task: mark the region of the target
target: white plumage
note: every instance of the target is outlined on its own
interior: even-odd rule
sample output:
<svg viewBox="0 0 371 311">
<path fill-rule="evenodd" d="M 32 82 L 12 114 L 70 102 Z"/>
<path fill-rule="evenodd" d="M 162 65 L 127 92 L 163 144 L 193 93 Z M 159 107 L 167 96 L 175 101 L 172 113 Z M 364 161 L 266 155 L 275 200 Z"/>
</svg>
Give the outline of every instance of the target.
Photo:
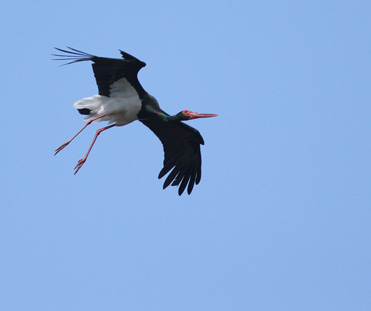
<svg viewBox="0 0 371 311">
<path fill-rule="evenodd" d="M 110 90 L 110 97 L 100 95 L 96 95 L 81 99 L 72 105 L 77 109 L 90 109 L 90 114 L 84 119 L 91 119 L 106 114 L 105 116 L 96 120 L 96 122 L 103 121 L 108 121 L 110 124 L 114 122 L 116 126 L 122 126 L 130 123 L 138 119 L 137 115 L 141 108 L 141 101 L 134 87 L 128 82 L 126 78 L 122 78 L 112 84 Z"/>
</svg>

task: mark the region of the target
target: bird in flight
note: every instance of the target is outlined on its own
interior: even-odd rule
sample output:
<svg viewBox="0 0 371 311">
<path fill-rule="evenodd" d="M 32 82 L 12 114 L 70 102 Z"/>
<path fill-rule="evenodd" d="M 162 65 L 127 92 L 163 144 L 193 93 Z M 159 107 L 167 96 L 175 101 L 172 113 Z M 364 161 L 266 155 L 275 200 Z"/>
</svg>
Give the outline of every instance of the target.
<svg viewBox="0 0 371 311">
<path fill-rule="evenodd" d="M 181 195 L 187 187 L 188 195 L 192 192 L 194 185 L 199 183 L 201 179 L 201 158 L 200 145 L 205 143 L 198 130 L 182 122 L 199 118 L 215 117 L 217 114 L 198 113 L 187 110 L 183 110 L 175 115 L 169 115 L 161 109 L 156 99 L 145 91 L 137 77 L 139 70 L 146 64 L 128 53 L 121 51 L 122 59 L 99 57 L 68 47 L 68 50 L 56 48 L 61 54 L 53 54 L 57 60 L 64 60 L 70 64 L 82 61 L 92 61 L 92 65 L 99 92 L 99 94 L 79 100 L 74 105 L 80 114 L 85 115 L 86 123 L 72 138 L 55 150 L 55 155 L 63 149 L 83 130 L 94 121 L 108 121 L 109 125 L 97 130 L 93 140 L 85 156 L 79 160 L 75 168 L 75 175 L 86 161 L 91 150 L 99 134 L 106 130 L 115 126 L 122 126 L 138 120 L 150 129 L 161 141 L 164 151 L 163 167 L 158 175 L 159 179 L 168 174 L 163 185 L 163 189 L 169 186 L 178 186 L 178 194 Z"/>
</svg>

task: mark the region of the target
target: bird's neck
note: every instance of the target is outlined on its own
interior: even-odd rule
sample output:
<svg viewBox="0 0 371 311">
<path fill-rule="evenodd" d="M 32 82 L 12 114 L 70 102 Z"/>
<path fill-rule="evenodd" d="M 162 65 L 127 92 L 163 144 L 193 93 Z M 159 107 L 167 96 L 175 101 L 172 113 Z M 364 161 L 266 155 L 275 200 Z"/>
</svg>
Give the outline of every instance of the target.
<svg viewBox="0 0 371 311">
<path fill-rule="evenodd" d="M 152 107 L 154 106 L 145 103 L 143 106 L 139 116 L 145 118 L 145 115 L 147 115 L 147 113 L 157 115 L 162 121 L 167 122 L 174 122 L 183 120 L 180 116 L 179 114 L 175 115 L 169 115 L 160 109 L 156 101 L 157 107 Z"/>
<path fill-rule="evenodd" d="M 167 115 L 166 113 L 160 112 L 156 112 L 157 115 L 165 122 L 172 122 L 181 121 L 181 118 L 177 115 Z"/>
</svg>

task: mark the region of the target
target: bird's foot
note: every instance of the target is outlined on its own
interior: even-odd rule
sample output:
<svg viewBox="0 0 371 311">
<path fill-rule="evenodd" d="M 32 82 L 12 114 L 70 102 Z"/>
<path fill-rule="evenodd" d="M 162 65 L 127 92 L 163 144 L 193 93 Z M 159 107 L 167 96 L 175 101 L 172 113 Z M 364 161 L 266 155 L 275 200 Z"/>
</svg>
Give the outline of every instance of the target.
<svg viewBox="0 0 371 311">
<path fill-rule="evenodd" d="M 55 150 L 55 154 L 54 155 L 58 154 L 58 153 L 66 147 L 69 143 L 70 142 L 67 142 L 63 144 Z"/>
<path fill-rule="evenodd" d="M 74 169 L 75 169 L 75 171 L 74 175 L 76 175 L 77 171 L 78 172 L 85 162 L 87 158 L 85 157 L 81 159 L 80 159 Z"/>
</svg>

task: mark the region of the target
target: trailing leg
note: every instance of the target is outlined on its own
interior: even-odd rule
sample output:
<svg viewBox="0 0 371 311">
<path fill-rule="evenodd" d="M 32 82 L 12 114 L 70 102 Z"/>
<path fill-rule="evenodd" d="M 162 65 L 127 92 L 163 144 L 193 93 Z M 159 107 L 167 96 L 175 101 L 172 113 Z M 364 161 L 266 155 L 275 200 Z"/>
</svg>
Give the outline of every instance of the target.
<svg viewBox="0 0 371 311">
<path fill-rule="evenodd" d="M 89 125 L 94 121 L 103 117 L 107 115 L 105 114 L 104 114 L 97 117 L 87 120 L 86 124 L 69 140 L 63 144 L 55 150 L 55 154 L 54 155 L 58 154 L 58 153 L 62 150 L 75 138 Z"/>
<path fill-rule="evenodd" d="M 115 126 L 117 124 L 113 124 L 108 126 L 107 126 L 103 128 L 97 130 L 94 138 L 93 141 L 90 146 L 85 156 L 81 159 L 78 162 L 74 169 L 75 169 L 75 173 L 74 173 L 75 175 L 86 161 L 88 156 L 100 133 L 106 130 Z"/>
</svg>

